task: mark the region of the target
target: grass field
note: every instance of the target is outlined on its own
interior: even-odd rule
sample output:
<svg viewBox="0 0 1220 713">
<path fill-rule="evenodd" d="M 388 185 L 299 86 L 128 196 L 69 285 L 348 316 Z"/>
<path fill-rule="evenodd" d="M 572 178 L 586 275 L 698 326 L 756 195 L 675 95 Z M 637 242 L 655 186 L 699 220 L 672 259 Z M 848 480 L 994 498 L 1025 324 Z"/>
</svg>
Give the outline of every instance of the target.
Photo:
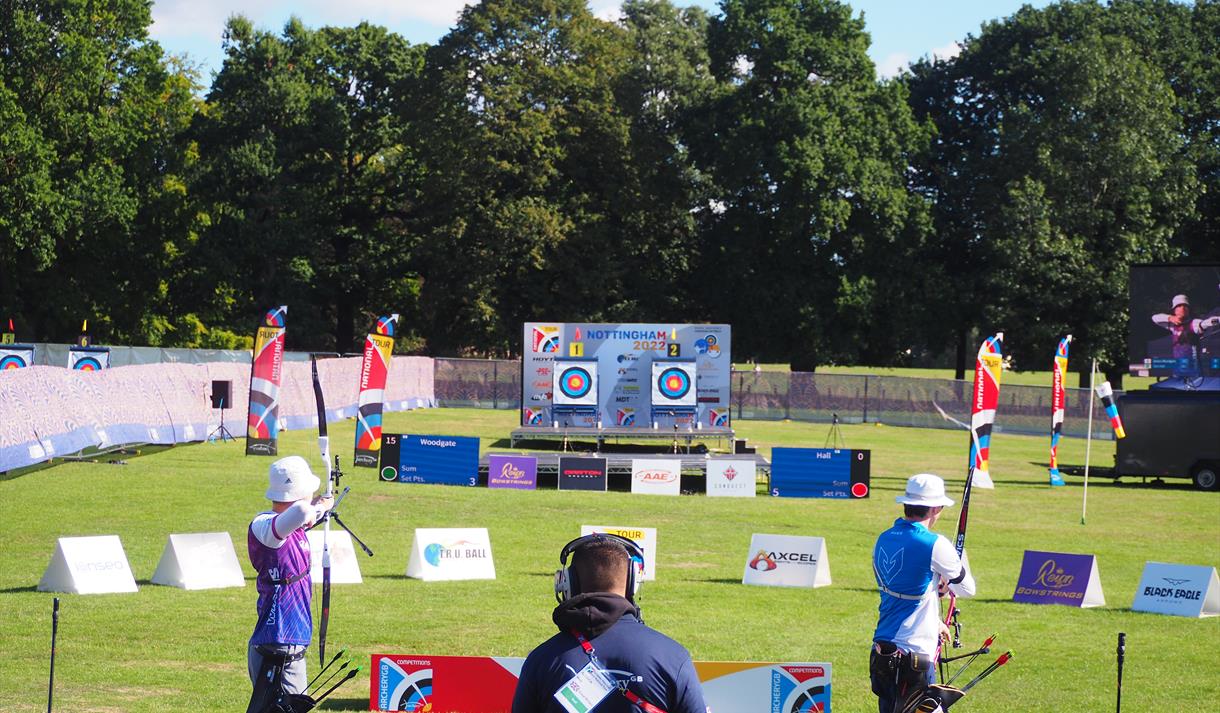
<svg viewBox="0 0 1220 713">
<path fill-rule="evenodd" d="M 967 438 L 959 432 L 860 425 L 842 427 L 849 447 L 873 449 L 873 497 L 864 501 L 680 498 L 377 483 L 373 471 L 349 472 L 344 518 L 378 554 L 361 562 L 364 584 L 334 587 L 329 646 L 346 646 L 364 660 L 372 653 L 522 656 L 550 634 L 551 580 L 560 547 L 591 522 L 658 527 L 658 581 L 646 584 L 641 601 L 649 623 L 684 643 L 698 659 L 832 662 L 835 711 L 876 710 L 867 681 L 866 654 L 878 603 L 869 561 L 873 540 L 900 513 L 893 501 L 908 474 L 928 470 L 946 475 L 952 492 L 960 493 Z M 52 595 L 34 591 L 59 536 L 119 534 L 141 586 L 138 594 L 63 596 L 56 676 L 57 711 L 242 711 L 246 702 L 245 643 L 255 618 L 252 569 L 245 588 L 190 592 L 148 584 L 170 532 L 229 531 L 244 563 L 245 530 L 250 517 L 264 506 L 266 458 L 243 458 L 241 443 L 181 446 L 114 465 L 73 462 L 1 482 L 0 555 L 0 711 L 38 711 L 45 706 Z M 1093 480 L 1088 489 L 1088 523 L 1082 527 L 1080 478 L 1054 491 L 1045 486 L 1047 439 L 998 434 L 992 444 L 995 491 L 975 491 L 968 544 L 980 594 L 963 606 L 964 637 L 968 645 L 995 631 L 1017 657 L 954 708 L 960 711 L 1106 711 L 1114 707 L 1116 633 L 1127 632 L 1124 709 L 1147 711 L 1214 710 L 1220 697 L 1220 675 L 1211 654 L 1220 648 L 1220 618 L 1197 620 L 1129 612 L 1145 560 L 1220 565 L 1220 495 L 1190 490 L 1185 480 L 1158 487 Z M 1088 610 L 1011 603 L 1023 549 L 1096 553 L 1108 605 Z M 403 577 L 414 527 L 488 526 L 499 576 L 495 581 L 426 583 Z M 739 583 L 753 532 L 818 535 L 827 538 L 833 586 L 812 590 L 747 587 Z M 387 430 L 481 436 L 485 449 L 513 427 L 516 412 L 435 409 L 388 416 Z M 737 422 L 738 432 L 760 446 L 823 444 L 827 426 L 779 422 Z M 325 707 L 355 711 L 368 708 L 368 678 L 363 673 Z M 314 433 L 283 433 L 280 453 L 316 456 Z M 331 426 L 336 449 L 350 459 L 352 421 Z M 1083 463 L 1084 442 L 1068 438 L 1060 448 L 1061 463 Z M 1093 463 L 1112 463 L 1113 443 L 1094 442 Z M 951 535 L 957 518 L 954 508 L 937 530 Z"/>
<path fill-rule="evenodd" d="M 955 373 L 952 368 L 912 368 L 890 367 L 848 366 L 819 366 L 816 373 L 837 374 L 847 374 L 934 379 L 954 379 Z M 1005 385 L 1025 385 L 1047 387 L 1051 384 L 1051 371 L 1013 371 L 1009 370 L 1004 372 L 1002 380 Z M 1126 375 L 1123 381 L 1123 387 L 1127 390 L 1143 390 L 1158 380 L 1152 377 L 1142 377 Z M 763 371 L 790 371 L 789 365 L 768 363 L 759 365 Z M 1066 377 L 1065 384 L 1070 389 L 1078 386 L 1078 375 L 1073 371 Z M 753 364 L 733 364 L 734 369 L 747 371 L 753 368 Z M 973 364 L 966 372 L 966 380 L 973 379 Z M 1097 378 L 1098 382 L 1103 381 L 1105 377 L 1099 373 Z M 1084 388 L 1088 388 L 1087 379 Z"/>
</svg>

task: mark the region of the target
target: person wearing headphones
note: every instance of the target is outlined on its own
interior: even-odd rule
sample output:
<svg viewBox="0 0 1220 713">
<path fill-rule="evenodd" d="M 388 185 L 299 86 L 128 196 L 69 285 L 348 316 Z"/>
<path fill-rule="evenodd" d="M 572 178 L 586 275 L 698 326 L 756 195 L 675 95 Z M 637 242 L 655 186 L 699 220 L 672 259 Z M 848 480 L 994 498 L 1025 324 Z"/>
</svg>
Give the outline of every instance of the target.
<svg viewBox="0 0 1220 713">
<path fill-rule="evenodd" d="M 551 618 L 560 631 L 532 651 L 524 662 L 513 699 L 512 713 L 697 713 L 709 713 L 689 651 L 673 640 L 644 624 L 635 600 L 643 573 L 644 553 L 633 540 L 608 534 L 593 534 L 569 542 L 560 553 L 561 569 L 556 572 L 555 589 L 559 602 Z"/>
</svg>

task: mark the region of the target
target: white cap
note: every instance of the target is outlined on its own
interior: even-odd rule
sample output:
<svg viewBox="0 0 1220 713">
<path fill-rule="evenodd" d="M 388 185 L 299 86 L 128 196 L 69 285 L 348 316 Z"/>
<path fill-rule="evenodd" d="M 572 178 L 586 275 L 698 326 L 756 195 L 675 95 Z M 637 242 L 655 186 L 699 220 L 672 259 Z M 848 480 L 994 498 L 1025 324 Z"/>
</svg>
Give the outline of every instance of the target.
<svg viewBox="0 0 1220 713">
<path fill-rule="evenodd" d="M 299 456 L 289 456 L 273 462 L 269 469 L 269 485 L 265 495 L 270 500 L 277 502 L 293 502 L 310 497 L 320 488 L 321 480 L 312 473 L 307 461 Z"/>
<path fill-rule="evenodd" d="M 898 504 L 933 507 L 940 506 L 952 506 L 954 501 L 946 497 L 945 492 L 944 481 L 938 476 L 933 474 L 921 473 L 908 478 L 905 495 L 895 497 Z"/>
<path fill-rule="evenodd" d="M 1184 305 L 1189 306 L 1190 304 L 1188 297 L 1184 294 L 1179 294 L 1174 297 L 1171 305 L 1171 309 L 1173 309 L 1180 305 Z"/>
</svg>

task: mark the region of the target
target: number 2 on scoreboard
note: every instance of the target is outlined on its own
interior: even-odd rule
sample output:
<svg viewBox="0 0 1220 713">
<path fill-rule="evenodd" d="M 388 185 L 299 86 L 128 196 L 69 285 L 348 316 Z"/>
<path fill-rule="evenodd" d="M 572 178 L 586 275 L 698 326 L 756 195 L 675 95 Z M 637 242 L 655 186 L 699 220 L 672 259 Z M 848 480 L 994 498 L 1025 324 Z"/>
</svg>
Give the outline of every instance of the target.
<svg viewBox="0 0 1220 713">
<path fill-rule="evenodd" d="M 667 355 L 672 358 L 681 356 L 680 344 L 675 342 L 671 342 L 668 344 Z"/>
</svg>

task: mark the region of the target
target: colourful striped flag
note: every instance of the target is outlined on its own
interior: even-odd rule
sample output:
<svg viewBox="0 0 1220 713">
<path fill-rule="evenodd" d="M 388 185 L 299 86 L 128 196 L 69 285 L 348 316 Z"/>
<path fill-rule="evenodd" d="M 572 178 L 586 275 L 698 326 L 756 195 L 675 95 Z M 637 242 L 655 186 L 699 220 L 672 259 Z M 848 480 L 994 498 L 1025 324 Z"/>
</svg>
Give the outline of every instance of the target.
<svg viewBox="0 0 1220 713">
<path fill-rule="evenodd" d="M 373 330 L 366 336 L 359 384 L 358 407 L 355 440 L 354 462 L 356 466 L 377 467 L 380 451 L 384 394 L 394 342 L 394 334 L 399 315 L 394 314 L 378 318 Z"/>
<path fill-rule="evenodd" d="M 990 438 L 998 404 L 1002 369 L 1002 349 L 1003 333 L 998 333 L 982 342 L 978 352 L 972 393 L 971 420 L 970 467 L 974 470 L 973 485 L 987 489 L 993 488 L 994 484 L 989 474 L 989 456 Z"/>
<path fill-rule="evenodd" d="M 249 400 L 246 455 L 277 455 L 278 426 L 278 393 L 282 377 L 287 305 L 267 311 L 256 333 L 252 364 Z"/>
<path fill-rule="evenodd" d="M 1065 418 L 1065 393 L 1064 382 L 1067 372 L 1069 345 L 1073 337 L 1069 334 L 1060 340 L 1053 360 L 1052 393 L 1052 423 L 1050 457 L 1049 474 L 1050 486 L 1063 486 L 1064 482 L 1059 472 L 1057 460 L 1057 448 L 1061 438 L 1063 425 Z"/>
<path fill-rule="evenodd" d="M 1101 400 L 1117 439 L 1125 438 L 1125 432 L 1121 418 L 1115 400 L 1114 402 L 1112 386 L 1106 381 L 1096 386 L 1095 390 L 1098 396 Z"/>
</svg>

